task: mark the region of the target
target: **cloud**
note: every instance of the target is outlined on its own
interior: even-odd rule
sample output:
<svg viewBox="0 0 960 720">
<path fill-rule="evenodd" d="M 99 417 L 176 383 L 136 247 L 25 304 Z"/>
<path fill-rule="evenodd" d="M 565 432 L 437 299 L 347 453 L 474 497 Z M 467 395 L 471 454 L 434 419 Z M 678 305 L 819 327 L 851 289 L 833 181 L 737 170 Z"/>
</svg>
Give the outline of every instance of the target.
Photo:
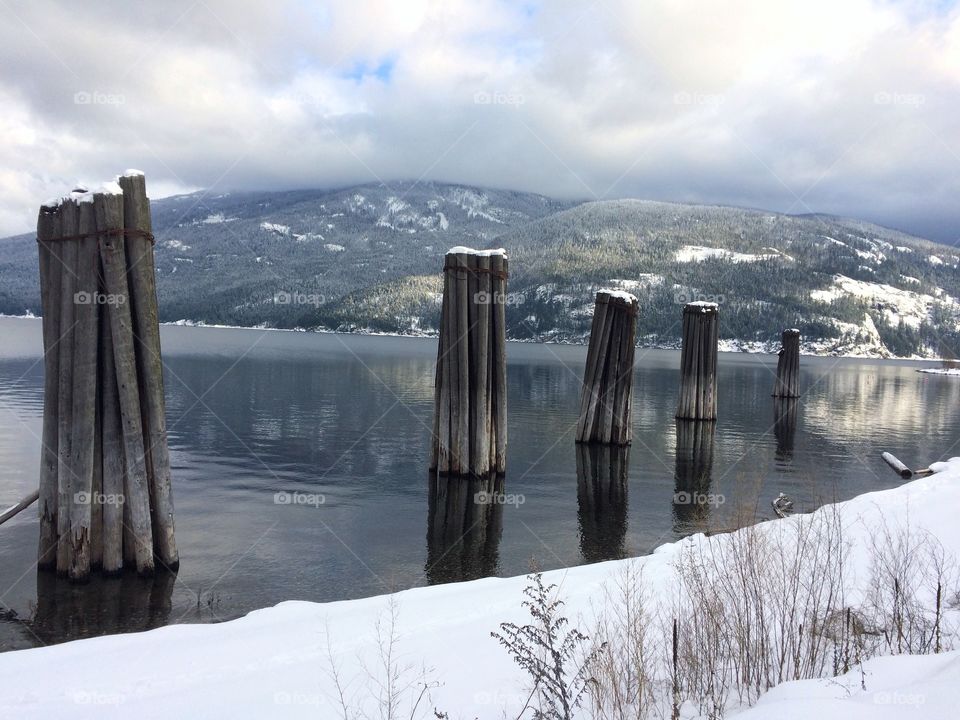
<svg viewBox="0 0 960 720">
<path fill-rule="evenodd" d="M 203 187 L 217 190 L 316 187 L 420 177 L 530 190 L 565 197 L 636 197 L 745 205 L 792 212 L 827 212 L 862 217 L 944 240 L 960 234 L 960 11 L 929 2 L 811 0 L 802 4 L 741 0 L 723 2 L 598 0 L 527 3 L 472 0 L 281 2 L 175 1 L 158 5 L 109 1 L 78 7 L 47 1 L 0 0 L 0 158 L 0 235 L 29 230 L 40 202 L 80 179 L 96 182 L 132 165 L 145 170 L 154 196 Z"/>
</svg>

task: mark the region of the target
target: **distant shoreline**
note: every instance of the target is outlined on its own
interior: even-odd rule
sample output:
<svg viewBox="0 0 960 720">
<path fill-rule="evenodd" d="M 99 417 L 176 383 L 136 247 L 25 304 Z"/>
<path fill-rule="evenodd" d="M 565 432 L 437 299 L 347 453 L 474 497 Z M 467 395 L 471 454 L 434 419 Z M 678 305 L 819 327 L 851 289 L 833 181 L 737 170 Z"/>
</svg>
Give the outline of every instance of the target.
<svg viewBox="0 0 960 720">
<path fill-rule="evenodd" d="M 406 333 L 378 331 L 362 328 L 355 331 L 340 331 L 323 328 L 312 329 L 300 328 L 282 328 L 263 326 L 243 326 L 211 324 L 200 321 L 182 319 L 169 322 L 161 322 L 160 326 L 185 327 L 211 329 L 270 331 L 274 332 L 328 334 L 334 335 L 389 337 L 420 339 L 436 338 L 438 333 L 432 332 Z M 748 341 L 720 340 L 719 353 L 754 355 L 775 355 L 779 346 L 777 341 L 767 343 Z M 942 363 L 943 359 L 919 357 L 884 356 L 877 354 L 841 354 L 812 352 L 801 347 L 801 355 L 808 357 L 898 361 L 928 363 Z M 507 342 L 514 343 L 584 347 L 588 344 L 584 341 L 511 339 Z M 676 343 L 652 344 L 638 344 L 637 349 L 680 350 L 680 345 L 678 340 Z M 21 316 L 0 314 L 0 319 L 42 320 L 40 316 L 30 314 Z M 934 368 L 920 371 L 932 374 L 960 374 L 939 372 Z"/>
</svg>

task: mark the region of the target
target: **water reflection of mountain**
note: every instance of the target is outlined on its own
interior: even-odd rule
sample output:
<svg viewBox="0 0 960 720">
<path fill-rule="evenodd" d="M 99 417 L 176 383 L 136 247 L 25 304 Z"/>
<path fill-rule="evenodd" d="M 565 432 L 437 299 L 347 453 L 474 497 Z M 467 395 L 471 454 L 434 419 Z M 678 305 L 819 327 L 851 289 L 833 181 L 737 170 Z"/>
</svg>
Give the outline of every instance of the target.
<svg viewBox="0 0 960 720">
<path fill-rule="evenodd" d="M 848 362 L 835 365 L 821 361 L 812 364 L 803 380 L 814 385 L 801 399 L 801 415 L 808 431 L 837 442 L 882 439 L 886 443 L 921 445 L 932 459 L 937 459 L 944 446 L 936 437 L 945 434 L 954 437 L 955 409 L 960 401 L 960 383 L 942 381 L 954 378 L 925 378 L 910 367 L 865 365 L 861 366 Z"/>
<path fill-rule="evenodd" d="M 334 476 L 390 476 L 400 451 L 423 444 L 429 433 L 433 386 L 430 360 L 398 363 L 343 355 L 308 358 L 293 357 L 283 362 L 270 362 L 256 356 L 236 362 L 218 357 L 202 359 L 175 357 L 169 360 L 168 401 L 172 443 L 183 443 L 214 456 L 255 456 L 283 476 L 307 476 L 332 467 Z M 386 420 L 391 424 L 391 434 L 368 431 Z M 357 401 L 358 387 L 367 393 L 363 403 Z"/>
<path fill-rule="evenodd" d="M 577 444 L 577 476 L 578 520 L 582 558 L 589 563 L 627 557 L 627 551 L 625 542 L 627 527 L 627 487 L 629 456 L 629 447 L 589 444 Z"/>
<path fill-rule="evenodd" d="M 499 559 L 499 545 L 502 533 L 504 488 L 504 477 L 472 478 L 442 477 L 431 475 L 429 482 L 429 508 L 427 542 L 427 559 L 425 571 L 429 584 L 466 581 L 497 574 Z"/>
</svg>

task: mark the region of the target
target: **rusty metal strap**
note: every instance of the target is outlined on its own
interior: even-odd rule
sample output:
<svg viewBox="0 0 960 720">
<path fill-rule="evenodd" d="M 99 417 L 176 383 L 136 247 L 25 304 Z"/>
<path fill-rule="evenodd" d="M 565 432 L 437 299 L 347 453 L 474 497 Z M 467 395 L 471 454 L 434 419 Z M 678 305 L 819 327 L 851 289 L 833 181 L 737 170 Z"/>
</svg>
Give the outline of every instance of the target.
<svg viewBox="0 0 960 720">
<path fill-rule="evenodd" d="M 443 268 L 444 273 L 448 270 L 460 271 L 460 270 L 472 273 L 481 274 L 489 274 L 503 280 L 507 280 L 509 275 L 507 271 L 496 270 L 488 268 L 471 268 L 464 265 L 457 265 L 445 264 Z"/>
<path fill-rule="evenodd" d="M 95 232 L 51 238 L 47 242 L 77 241 L 104 236 L 143 237 L 150 241 L 151 244 L 155 244 L 155 238 L 153 234 L 148 231 L 130 228 L 112 228 L 114 229 L 100 230 Z M 38 237 L 36 242 L 40 243 L 41 241 Z"/>
</svg>

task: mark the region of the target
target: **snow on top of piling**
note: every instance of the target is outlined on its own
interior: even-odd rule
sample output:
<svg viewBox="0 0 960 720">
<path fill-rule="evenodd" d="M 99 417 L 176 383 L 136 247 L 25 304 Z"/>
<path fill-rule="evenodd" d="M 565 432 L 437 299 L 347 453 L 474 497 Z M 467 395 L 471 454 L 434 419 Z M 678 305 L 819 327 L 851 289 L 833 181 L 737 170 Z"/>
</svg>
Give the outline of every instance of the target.
<svg viewBox="0 0 960 720">
<path fill-rule="evenodd" d="M 693 301 L 686 304 L 685 308 L 692 308 L 701 312 L 704 313 L 708 312 L 712 310 L 716 311 L 718 308 L 718 303 L 705 301 Z"/>
<path fill-rule="evenodd" d="M 132 177 L 143 176 L 144 172 L 140 170 L 134 169 L 126 169 L 122 175 L 122 177 Z"/>
<path fill-rule="evenodd" d="M 633 304 L 638 302 L 637 297 L 630 293 L 622 290 L 610 289 L 601 289 L 600 292 L 607 294 L 610 298 L 622 300 L 625 302 Z"/>
<path fill-rule="evenodd" d="M 502 248 L 482 250 L 478 250 L 463 246 L 455 246 L 447 251 L 447 255 L 454 254 L 458 254 L 473 255 L 485 257 L 500 256 L 507 257 L 506 250 Z"/>
<path fill-rule="evenodd" d="M 105 194 L 122 195 L 123 193 L 122 189 L 116 180 L 103 183 L 97 192 Z"/>
</svg>

